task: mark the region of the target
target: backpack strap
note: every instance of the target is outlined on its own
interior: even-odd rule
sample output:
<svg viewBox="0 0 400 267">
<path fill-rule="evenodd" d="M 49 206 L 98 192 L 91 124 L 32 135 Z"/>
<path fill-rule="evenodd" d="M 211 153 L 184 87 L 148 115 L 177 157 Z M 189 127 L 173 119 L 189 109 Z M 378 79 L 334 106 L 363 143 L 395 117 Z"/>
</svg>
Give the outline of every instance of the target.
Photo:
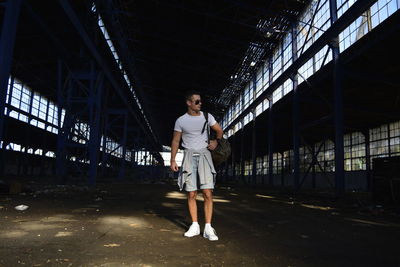
<svg viewBox="0 0 400 267">
<path fill-rule="evenodd" d="M 201 134 L 203 134 L 205 129 L 206 129 L 207 126 L 207 143 L 210 143 L 210 134 L 208 124 L 208 114 L 207 112 L 203 112 L 203 114 L 205 118 L 206 121 L 205 122 L 202 129 Z"/>
</svg>

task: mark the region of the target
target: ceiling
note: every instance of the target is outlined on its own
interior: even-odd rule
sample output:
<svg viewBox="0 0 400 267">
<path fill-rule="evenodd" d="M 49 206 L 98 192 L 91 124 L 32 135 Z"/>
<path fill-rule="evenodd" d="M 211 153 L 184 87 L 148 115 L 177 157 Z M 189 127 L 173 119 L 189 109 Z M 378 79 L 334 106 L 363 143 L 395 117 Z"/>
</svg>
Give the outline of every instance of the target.
<svg viewBox="0 0 400 267">
<path fill-rule="evenodd" d="M 118 20 L 118 25 L 129 47 L 130 61 L 126 63 L 132 67 L 137 90 L 150 122 L 162 144 L 169 145 L 175 120 L 186 111 L 185 103 L 183 98 L 185 91 L 194 90 L 201 92 L 204 101 L 203 108 L 220 118 L 227 104 L 219 101 L 224 89 L 230 86 L 231 82 L 230 77 L 239 71 L 246 55 L 250 52 L 251 46 L 260 46 L 258 58 L 269 54 L 282 36 L 282 31 L 275 30 L 267 34 L 265 28 L 284 29 L 304 7 L 305 1 L 292 0 L 282 1 L 269 0 L 265 1 L 198 1 L 120 0 L 113 2 L 113 6 L 105 5 L 98 9 L 110 26 L 110 9 L 114 9 L 114 20 Z M 234 97 L 234 92 L 229 92 L 228 98 Z M 260 28 L 260 22 L 264 22 L 264 28 Z"/>
</svg>

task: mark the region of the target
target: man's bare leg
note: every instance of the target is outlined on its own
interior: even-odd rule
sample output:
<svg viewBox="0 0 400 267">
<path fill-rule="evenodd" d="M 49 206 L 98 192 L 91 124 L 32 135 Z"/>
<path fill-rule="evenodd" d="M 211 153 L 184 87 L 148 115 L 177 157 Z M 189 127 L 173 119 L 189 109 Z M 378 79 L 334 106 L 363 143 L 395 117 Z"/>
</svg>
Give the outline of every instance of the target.
<svg viewBox="0 0 400 267">
<path fill-rule="evenodd" d="M 189 212 L 193 223 L 194 222 L 198 222 L 197 207 L 196 199 L 197 195 L 197 191 L 191 191 L 190 193 L 189 191 L 187 195 L 188 199 L 188 204 Z"/>
<path fill-rule="evenodd" d="M 192 219 L 192 223 L 187 232 L 185 232 L 184 236 L 189 237 L 193 237 L 200 234 L 200 227 L 198 223 L 197 212 L 197 206 L 196 201 L 197 191 L 191 191 L 193 192 L 188 192 L 187 196 L 188 198 L 188 206 L 190 215 Z"/>
<path fill-rule="evenodd" d="M 213 200 L 212 189 L 203 189 L 204 204 L 205 222 L 207 224 L 211 224 L 213 209 Z"/>
</svg>

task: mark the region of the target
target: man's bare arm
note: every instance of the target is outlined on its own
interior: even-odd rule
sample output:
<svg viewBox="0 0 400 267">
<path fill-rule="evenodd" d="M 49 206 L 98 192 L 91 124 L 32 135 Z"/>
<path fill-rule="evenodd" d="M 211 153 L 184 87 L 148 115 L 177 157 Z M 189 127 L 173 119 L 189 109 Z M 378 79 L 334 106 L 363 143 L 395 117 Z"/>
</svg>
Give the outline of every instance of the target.
<svg viewBox="0 0 400 267">
<path fill-rule="evenodd" d="M 214 150 L 217 146 L 218 144 L 217 140 L 219 140 L 222 139 L 223 133 L 223 131 L 221 127 L 218 123 L 216 123 L 210 128 L 216 132 L 216 140 L 210 140 L 210 144 L 208 145 L 208 149 L 210 150 Z"/>
<path fill-rule="evenodd" d="M 211 129 L 215 131 L 216 133 L 216 139 L 222 139 L 223 133 L 223 131 L 221 127 L 218 123 L 215 123 L 212 127 L 211 125 Z"/>
<path fill-rule="evenodd" d="M 179 146 L 180 141 L 181 139 L 182 133 L 177 131 L 174 131 L 172 140 L 171 145 L 171 151 L 170 168 L 174 171 L 178 171 L 179 168 L 178 167 L 176 163 L 175 159 Z"/>
</svg>

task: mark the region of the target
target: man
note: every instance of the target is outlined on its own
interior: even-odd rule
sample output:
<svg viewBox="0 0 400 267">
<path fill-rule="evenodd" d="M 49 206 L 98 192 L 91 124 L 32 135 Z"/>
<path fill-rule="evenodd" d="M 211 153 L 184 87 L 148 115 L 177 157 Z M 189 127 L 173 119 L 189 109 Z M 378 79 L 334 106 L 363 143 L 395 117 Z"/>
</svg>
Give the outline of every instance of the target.
<svg viewBox="0 0 400 267">
<path fill-rule="evenodd" d="M 202 190 L 204 200 L 205 226 L 203 236 L 211 241 L 219 240 L 214 229 L 211 225 L 213 206 L 213 198 L 212 193 L 214 188 L 216 173 L 213 164 L 210 150 L 214 150 L 217 146 L 223 135 L 223 131 L 212 115 L 208 113 L 208 125 L 206 126 L 206 120 L 204 115 L 201 111 L 201 98 L 199 93 L 195 91 L 190 91 L 185 96 L 187 108 L 187 112 L 176 120 L 171 147 L 171 161 L 170 168 L 176 173 L 179 169 L 175 160 L 181 138 L 184 149 L 184 156 L 178 180 L 178 184 L 181 190 L 185 187 L 190 215 L 192 220 L 192 224 L 184 236 L 188 237 L 192 237 L 200 234 L 200 227 L 198 223 L 196 198 L 198 189 Z M 211 140 L 208 142 L 207 128 L 208 126 L 212 129 L 216 132 L 216 140 Z"/>
</svg>

